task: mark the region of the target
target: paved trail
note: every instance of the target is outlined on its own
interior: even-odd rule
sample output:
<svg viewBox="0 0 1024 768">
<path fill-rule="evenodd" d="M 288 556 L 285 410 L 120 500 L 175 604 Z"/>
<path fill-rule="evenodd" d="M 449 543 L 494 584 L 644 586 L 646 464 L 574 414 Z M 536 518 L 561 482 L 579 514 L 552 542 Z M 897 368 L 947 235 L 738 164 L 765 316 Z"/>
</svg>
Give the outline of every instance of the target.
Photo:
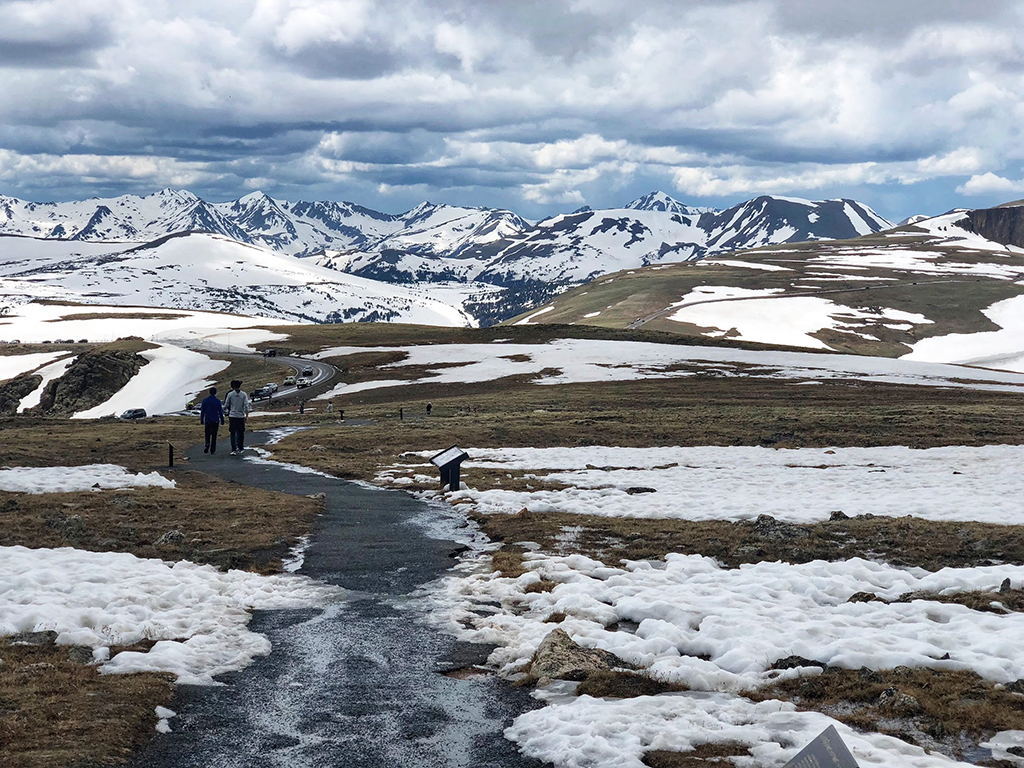
<svg viewBox="0 0 1024 768">
<path fill-rule="evenodd" d="M 193 467 L 235 482 L 299 495 L 326 493 L 326 513 L 320 518 L 300 573 L 354 591 L 350 599 L 320 610 L 257 612 L 250 627 L 270 638 L 274 651 L 243 671 L 222 677 L 222 687 L 181 686 L 170 735 L 159 736 L 131 763 L 134 768 L 450 768 L 538 768 L 542 764 L 519 755 L 513 744 L 502 737 L 502 729 L 518 714 L 535 706 L 526 693 L 488 676 L 455 681 L 438 671 L 484 661 L 490 648 L 459 643 L 425 625 L 411 591 L 441 576 L 452 564 L 456 543 L 428 536 L 425 530 L 442 516 L 426 504 L 400 492 L 369 489 L 339 480 L 246 461 L 226 454 L 211 458 L 193 449 L 188 454 Z"/>
</svg>

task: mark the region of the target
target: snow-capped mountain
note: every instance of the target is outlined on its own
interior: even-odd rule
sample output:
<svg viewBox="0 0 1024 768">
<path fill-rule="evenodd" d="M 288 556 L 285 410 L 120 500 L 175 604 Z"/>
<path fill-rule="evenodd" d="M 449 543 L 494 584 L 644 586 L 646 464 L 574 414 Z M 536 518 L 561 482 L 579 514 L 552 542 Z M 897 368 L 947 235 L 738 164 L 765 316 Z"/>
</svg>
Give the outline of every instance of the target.
<svg viewBox="0 0 1024 768">
<path fill-rule="evenodd" d="M 259 191 L 227 203 L 207 203 L 190 192 L 166 190 L 142 197 L 127 195 L 115 198 L 61 203 L 34 203 L 0 196 L 0 233 L 82 241 L 145 242 L 171 234 L 198 231 L 224 235 L 243 243 L 265 246 L 284 253 L 303 256 L 329 249 L 400 249 L 412 252 L 455 254 L 467 246 L 514 235 L 530 225 L 511 211 L 462 207 L 424 203 L 401 215 L 384 214 L 349 202 L 289 202 L 274 199 Z"/>
<path fill-rule="evenodd" d="M 206 310 L 282 319 L 294 322 L 388 321 L 440 325 L 472 325 L 472 318 L 460 308 L 463 297 L 440 286 L 427 291 L 413 286 L 391 285 L 319 267 L 311 262 L 239 242 L 221 235 L 194 233 L 164 237 L 141 246 L 130 247 L 6 236 L 0 236 L 0 307 L 14 307 L 34 298 L 89 303 Z"/>
<path fill-rule="evenodd" d="M 143 243 L 183 232 L 206 232 L 292 256 L 313 257 L 311 266 L 394 284 L 460 283 L 480 301 L 473 311 L 488 322 L 509 317 L 561 291 L 605 273 L 659 263 L 697 259 L 713 253 L 796 241 L 847 238 L 889 227 L 889 223 L 863 205 L 846 199 L 818 202 L 763 196 L 724 211 L 687 205 L 662 192 L 653 192 L 616 209 L 594 210 L 587 208 L 532 223 L 510 211 L 423 203 L 400 215 L 385 214 L 348 202 L 287 202 L 256 192 L 227 203 L 209 203 L 186 191 L 166 190 L 142 197 L 132 196 L 63 203 L 31 203 L 0 196 L 0 233 L 83 242 Z"/>
</svg>

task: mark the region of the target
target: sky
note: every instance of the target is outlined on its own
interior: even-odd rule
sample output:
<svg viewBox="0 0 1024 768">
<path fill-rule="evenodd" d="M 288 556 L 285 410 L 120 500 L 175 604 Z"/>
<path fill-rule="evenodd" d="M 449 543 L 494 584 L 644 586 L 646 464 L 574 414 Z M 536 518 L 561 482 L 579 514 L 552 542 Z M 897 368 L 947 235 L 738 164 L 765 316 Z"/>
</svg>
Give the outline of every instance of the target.
<svg viewBox="0 0 1024 768">
<path fill-rule="evenodd" d="M 0 194 L 36 201 L 65 200 L 182 188 L 218 203 L 260 189 L 277 198 L 347 200 L 388 212 L 402 212 L 422 201 L 503 208 L 535 219 L 584 206 L 617 207 L 656 188 L 690 204 L 726 207 L 760 194 L 859 199 L 890 220 L 966 207 L 983 207 L 1024 197 L 1024 3 L 1009 0 L 653 0 L 121 0 L 0 0 Z"/>
</svg>

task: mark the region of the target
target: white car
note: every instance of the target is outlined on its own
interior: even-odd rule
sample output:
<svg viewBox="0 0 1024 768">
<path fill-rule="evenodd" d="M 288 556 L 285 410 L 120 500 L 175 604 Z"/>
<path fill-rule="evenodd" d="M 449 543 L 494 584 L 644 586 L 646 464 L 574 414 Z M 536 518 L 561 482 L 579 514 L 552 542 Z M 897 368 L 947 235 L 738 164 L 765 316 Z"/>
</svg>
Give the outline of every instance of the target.
<svg viewBox="0 0 1024 768">
<path fill-rule="evenodd" d="M 263 389 L 272 392 L 277 392 L 279 388 L 278 383 L 270 382 L 263 385 Z"/>
<path fill-rule="evenodd" d="M 311 380 L 306 377 L 301 377 L 296 380 L 296 388 L 303 388 L 311 386 Z"/>
</svg>

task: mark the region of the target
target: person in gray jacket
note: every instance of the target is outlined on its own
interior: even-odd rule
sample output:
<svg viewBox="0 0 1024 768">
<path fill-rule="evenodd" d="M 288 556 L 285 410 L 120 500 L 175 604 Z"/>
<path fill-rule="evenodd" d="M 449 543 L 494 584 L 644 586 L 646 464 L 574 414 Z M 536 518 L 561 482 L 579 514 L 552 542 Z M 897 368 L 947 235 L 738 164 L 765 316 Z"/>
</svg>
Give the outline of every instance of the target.
<svg viewBox="0 0 1024 768">
<path fill-rule="evenodd" d="M 242 381 L 234 379 L 231 383 L 232 389 L 225 398 L 223 405 L 228 417 L 231 446 L 231 455 L 240 455 L 244 450 L 244 439 L 247 417 L 252 408 L 248 395 L 241 390 Z"/>
</svg>

